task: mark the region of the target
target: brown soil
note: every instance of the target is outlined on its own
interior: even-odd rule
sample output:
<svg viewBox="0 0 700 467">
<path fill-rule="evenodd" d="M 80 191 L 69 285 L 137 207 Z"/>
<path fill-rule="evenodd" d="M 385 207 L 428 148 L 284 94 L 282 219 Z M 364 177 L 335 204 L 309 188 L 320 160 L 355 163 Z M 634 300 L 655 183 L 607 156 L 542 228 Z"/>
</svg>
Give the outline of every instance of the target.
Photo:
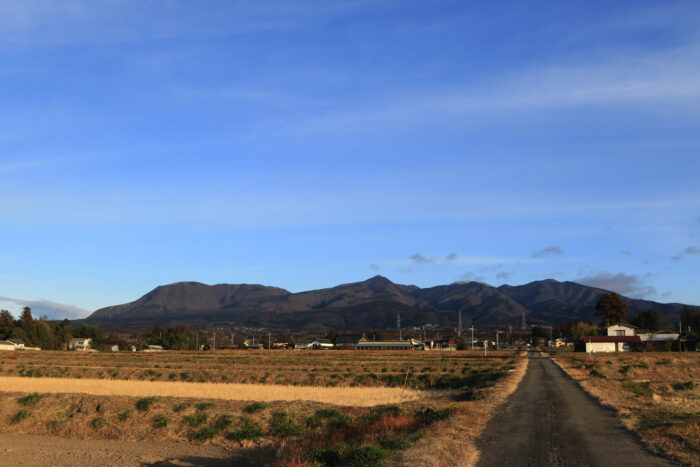
<svg viewBox="0 0 700 467">
<path fill-rule="evenodd" d="M 80 440 L 34 435 L 0 433 L 0 457 L 3 465 L 11 465 L 19 467 L 91 465 L 112 466 L 203 466 L 258 465 L 271 464 L 274 459 L 274 453 L 270 450 L 253 451 L 232 450 L 209 446 L 204 447 L 170 443 L 91 440 Z"/>
</svg>

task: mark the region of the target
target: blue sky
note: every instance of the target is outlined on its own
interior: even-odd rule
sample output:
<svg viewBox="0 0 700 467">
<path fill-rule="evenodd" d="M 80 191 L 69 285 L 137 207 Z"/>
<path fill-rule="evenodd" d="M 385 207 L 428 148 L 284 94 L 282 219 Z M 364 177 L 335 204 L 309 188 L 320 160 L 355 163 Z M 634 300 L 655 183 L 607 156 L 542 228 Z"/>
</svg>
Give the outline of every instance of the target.
<svg viewBox="0 0 700 467">
<path fill-rule="evenodd" d="M 103 306 L 132 301 L 158 285 L 185 280 L 213 283 L 262 283 L 299 291 L 358 281 L 380 273 L 396 282 L 430 286 L 464 280 L 518 284 L 546 278 L 578 281 L 653 300 L 700 304 L 700 77 L 700 6 L 695 2 L 622 2 L 306 1 L 290 2 L 226 1 L 0 1 L 0 305 L 13 310 L 26 303 L 51 316 L 82 316 Z"/>
</svg>

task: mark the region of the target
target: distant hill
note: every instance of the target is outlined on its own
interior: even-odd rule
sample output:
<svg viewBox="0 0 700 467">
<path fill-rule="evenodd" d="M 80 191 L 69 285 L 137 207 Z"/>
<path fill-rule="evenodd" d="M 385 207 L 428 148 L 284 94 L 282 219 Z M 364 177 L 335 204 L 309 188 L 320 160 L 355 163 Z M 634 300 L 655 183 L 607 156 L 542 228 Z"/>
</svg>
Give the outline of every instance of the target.
<svg viewBox="0 0 700 467">
<path fill-rule="evenodd" d="M 421 326 L 425 324 L 455 327 L 460 309 L 464 326 L 490 327 L 511 324 L 518 327 L 524 314 L 528 323 L 547 324 L 577 320 L 594 320 L 595 306 L 600 295 L 608 291 L 571 282 L 561 282 L 549 279 L 518 286 L 503 285 L 497 288 L 480 282 L 465 282 L 426 288 L 396 284 L 381 276 L 375 276 L 365 281 L 341 285 L 331 288 L 295 293 L 280 288 L 247 284 L 220 284 L 211 286 L 195 282 L 182 282 L 160 286 L 133 302 L 99 309 L 83 321 L 88 324 L 98 324 L 106 329 L 126 331 L 149 329 L 156 323 L 165 327 L 186 324 L 202 327 L 214 326 L 264 328 L 275 330 L 305 331 L 378 329 L 395 327 L 397 312 L 401 312 L 403 326 Z M 657 309 L 673 321 L 677 321 L 684 304 L 663 304 L 644 300 L 625 298 L 633 315 L 652 308 Z"/>
</svg>

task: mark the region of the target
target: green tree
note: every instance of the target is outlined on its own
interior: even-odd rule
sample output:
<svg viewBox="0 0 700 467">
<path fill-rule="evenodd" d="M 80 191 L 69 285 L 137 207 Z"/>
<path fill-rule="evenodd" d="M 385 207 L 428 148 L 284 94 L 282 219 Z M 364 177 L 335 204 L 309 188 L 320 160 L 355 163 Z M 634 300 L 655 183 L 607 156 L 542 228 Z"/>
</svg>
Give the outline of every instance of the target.
<svg viewBox="0 0 700 467">
<path fill-rule="evenodd" d="M 6 339 L 11 333 L 14 327 L 14 318 L 11 313 L 7 310 L 0 310 L 0 339 Z"/>
<path fill-rule="evenodd" d="M 29 332 L 33 328 L 34 324 L 34 320 L 31 311 L 30 307 L 24 306 L 23 310 L 19 319 L 20 325 L 25 332 Z"/>
<path fill-rule="evenodd" d="M 636 321 L 637 326 L 648 331 L 655 332 L 660 330 L 663 317 L 660 311 L 654 309 L 650 309 L 650 310 L 640 313 Z"/>
<path fill-rule="evenodd" d="M 606 326 L 624 321 L 624 319 L 629 312 L 628 306 L 618 294 L 612 292 L 601 295 L 596 305 L 596 311 L 595 316 L 603 316 L 603 324 Z"/>
</svg>

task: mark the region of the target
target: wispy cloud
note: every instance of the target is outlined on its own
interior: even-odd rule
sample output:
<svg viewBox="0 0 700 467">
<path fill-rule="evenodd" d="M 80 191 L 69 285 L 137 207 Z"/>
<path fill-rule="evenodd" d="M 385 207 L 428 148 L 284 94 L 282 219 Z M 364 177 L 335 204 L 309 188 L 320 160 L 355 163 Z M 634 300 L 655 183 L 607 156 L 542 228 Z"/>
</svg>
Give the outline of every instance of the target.
<svg viewBox="0 0 700 467">
<path fill-rule="evenodd" d="M 631 257 L 632 255 L 633 254 L 629 251 L 625 250 L 621 250 L 616 253 L 620 256 Z"/>
<path fill-rule="evenodd" d="M 564 256 L 565 252 L 558 246 L 551 246 L 544 248 L 535 252 L 530 256 L 533 258 L 551 258 L 555 257 Z"/>
<path fill-rule="evenodd" d="M 481 275 L 478 275 L 472 272 L 468 272 L 463 274 L 459 277 L 459 281 L 471 282 L 474 281 L 479 282 L 483 282 L 485 281 L 485 277 Z"/>
<path fill-rule="evenodd" d="M 443 257 L 426 257 L 420 253 L 416 253 L 410 256 L 409 258 L 412 264 L 420 265 L 435 264 L 444 264 L 457 263 L 460 259 L 459 255 L 453 252 Z"/>
<path fill-rule="evenodd" d="M 192 4 L 185 2 L 145 2 L 134 0 L 119 1 L 65 0 L 58 2 L 50 0 L 23 0 L 19 2 L 9 1 L 0 1 L 0 44 L 29 45 L 110 44 L 159 39 L 182 35 L 186 36 L 199 35 L 207 36 L 240 34 L 299 28 L 311 23 L 329 20 L 364 2 L 358 1 L 320 2 L 284 2 L 266 5 L 250 0 L 232 1 L 208 5 Z"/>
<path fill-rule="evenodd" d="M 656 296 L 657 292 L 656 288 L 645 283 L 649 275 L 643 276 L 632 274 L 619 273 L 615 274 L 603 271 L 595 274 L 579 277 L 576 282 L 593 287 L 616 292 L 622 295 L 629 296 L 635 298 L 652 298 Z"/>
<path fill-rule="evenodd" d="M 7 297 L 0 297 L 0 301 L 9 302 L 13 303 L 19 307 L 31 307 L 33 316 L 37 318 L 43 315 L 47 315 L 51 319 L 61 319 L 66 318 L 70 319 L 83 318 L 90 314 L 90 311 L 71 305 L 63 304 L 44 299 L 34 300 L 30 300 Z"/>
<path fill-rule="evenodd" d="M 380 268 L 379 264 L 377 263 L 373 263 L 369 265 L 369 268 L 374 271 L 378 271 Z"/>
<path fill-rule="evenodd" d="M 695 246 L 689 246 L 679 253 L 671 258 L 671 260 L 676 262 L 681 260 L 682 259 L 687 256 L 700 254 L 700 248 L 699 248 Z"/>
</svg>

